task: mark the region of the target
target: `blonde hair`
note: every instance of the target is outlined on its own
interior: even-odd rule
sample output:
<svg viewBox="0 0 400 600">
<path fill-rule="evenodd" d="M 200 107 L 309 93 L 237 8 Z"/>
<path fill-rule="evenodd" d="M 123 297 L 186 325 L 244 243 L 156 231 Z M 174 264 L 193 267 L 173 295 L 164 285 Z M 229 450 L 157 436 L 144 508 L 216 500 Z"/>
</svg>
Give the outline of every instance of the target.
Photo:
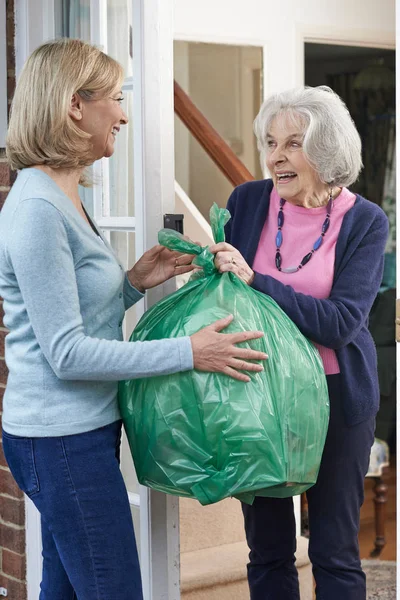
<svg viewBox="0 0 400 600">
<path fill-rule="evenodd" d="M 71 99 L 75 92 L 87 101 L 95 97 L 105 97 L 114 92 L 117 86 L 123 79 L 123 69 L 119 63 L 92 45 L 76 39 L 61 38 L 44 44 L 35 50 L 28 59 L 19 78 L 12 103 L 6 143 L 6 155 L 12 169 L 21 169 L 37 165 L 49 165 L 55 168 L 66 168 L 74 169 L 88 166 L 93 163 L 91 136 L 79 128 L 68 114 Z M 81 183 L 85 183 L 84 176 Z"/>
</svg>

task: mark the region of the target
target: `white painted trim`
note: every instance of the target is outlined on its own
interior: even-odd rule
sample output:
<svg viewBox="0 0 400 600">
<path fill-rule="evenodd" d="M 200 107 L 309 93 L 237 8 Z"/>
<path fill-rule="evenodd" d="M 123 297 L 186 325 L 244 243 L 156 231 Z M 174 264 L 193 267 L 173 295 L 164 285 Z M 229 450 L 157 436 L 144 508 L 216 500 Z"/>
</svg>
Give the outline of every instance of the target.
<svg viewBox="0 0 400 600">
<path fill-rule="evenodd" d="M 395 49 L 395 37 L 387 31 L 372 30 L 364 29 L 352 29 L 344 27 L 339 28 L 325 27 L 317 25 L 308 25 L 300 23 L 295 23 L 297 38 L 309 42 L 338 45 L 355 46 L 370 48 Z"/>
<path fill-rule="evenodd" d="M 25 495 L 25 517 L 26 539 L 26 563 L 27 571 L 26 575 L 27 587 L 27 600 L 36 600 L 39 598 L 42 569 L 42 548 L 41 531 L 40 514 L 31 500 Z"/>
<path fill-rule="evenodd" d="M 96 220 L 96 224 L 102 229 L 106 230 L 121 231 L 134 232 L 136 229 L 136 217 L 111 217 L 101 217 Z"/>
<path fill-rule="evenodd" d="M 343 28 L 338 29 L 300 24 L 296 23 L 296 85 L 300 86 L 304 85 L 305 51 L 305 43 L 314 43 L 368 48 L 391 49 L 395 49 L 395 40 L 392 35 L 385 31 L 349 29 Z"/>
<path fill-rule="evenodd" d="M 268 80 L 268 76 L 269 70 L 268 68 L 270 55 L 269 48 L 268 44 L 264 44 L 262 47 L 262 69 L 263 77 L 262 81 L 263 85 L 263 101 L 265 101 L 269 94 L 268 87 L 269 89 Z"/>
<path fill-rule="evenodd" d="M 145 74 L 144 41 L 144 20 L 142 0 L 132 0 L 133 40 L 133 51 L 132 86 L 136 91 L 133 102 L 133 119 L 135 124 L 133 134 L 133 142 L 134 148 L 133 157 L 135 213 L 137 231 L 135 237 L 135 253 L 137 257 L 142 255 L 145 249 L 146 232 L 145 211 L 145 162 L 144 158 L 145 144 L 144 115 L 144 84 Z M 140 536 L 139 540 L 140 548 L 142 583 L 144 600 L 152 600 L 152 549 L 150 515 L 150 489 L 141 485 L 139 489 L 140 501 Z M 138 320 L 146 310 L 147 301 L 146 296 L 135 306 Z"/>
<path fill-rule="evenodd" d="M 175 195 L 174 190 L 174 117 L 173 94 L 173 0 L 133 0 L 133 52 L 134 126 L 134 163 L 136 235 L 136 255 L 140 256 L 143 251 L 158 243 L 157 233 L 163 226 L 163 214 L 174 212 Z M 140 486 L 140 523 L 141 565 L 145 600 L 179 600 L 179 518 L 178 503 L 169 496 Z M 173 289 L 170 284 L 148 292 L 145 306 L 150 306 Z"/>
<path fill-rule="evenodd" d="M 208 43 L 226 45 L 251 46 L 261 47 L 265 46 L 265 39 L 245 38 L 237 36 L 216 35 L 212 34 L 209 35 L 205 34 L 188 34 L 180 32 L 175 32 L 174 37 L 174 41 L 181 41 L 201 43 Z"/>
<path fill-rule="evenodd" d="M 165 496 L 167 509 L 166 513 L 167 531 L 167 556 L 168 564 L 167 568 L 168 576 L 168 591 L 167 600 L 180 600 L 181 596 L 180 591 L 180 554 L 179 513 L 179 498 L 175 496 Z"/>
<path fill-rule="evenodd" d="M 5 0 L 0 0 L 0 147 L 4 149 L 7 129 L 7 115 L 8 111 L 7 90 L 7 63 L 6 58 L 7 54 L 6 23 L 6 7 Z"/>
<path fill-rule="evenodd" d="M 136 224 L 135 247 L 135 256 L 139 257 L 144 253 L 146 236 L 145 227 L 145 202 L 144 181 L 145 177 L 144 156 L 144 99 L 143 95 L 144 77 L 143 39 L 144 33 L 143 26 L 142 2 L 138 0 L 132 0 L 132 12 L 133 62 L 132 69 L 133 77 L 125 81 L 136 90 L 133 101 L 133 120 L 134 124 L 133 137 L 133 159 L 135 214 Z M 146 309 L 146 299 L 142 299 L 135 307 L 138 320 L 143 315 Z M 142 507 L 146 506 L 147 513 L 148 496 L 142 493 L 143 498 Z M 148 554 L 150 551 L 146 543 Z M 141 530 L 142 528 L 142 517 L 141 519 Z M 151 593 L 148 589 L 147 594 Z M 145 542 L 141 540 L 141 544 Z"/>
</svg>

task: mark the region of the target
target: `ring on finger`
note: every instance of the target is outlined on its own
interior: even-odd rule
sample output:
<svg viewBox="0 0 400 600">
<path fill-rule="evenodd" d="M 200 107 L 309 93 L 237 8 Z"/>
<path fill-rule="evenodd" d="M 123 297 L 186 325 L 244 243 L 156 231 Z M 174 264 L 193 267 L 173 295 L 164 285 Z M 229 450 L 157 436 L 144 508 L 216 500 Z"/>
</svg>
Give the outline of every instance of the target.
<svg viewBox="0 0 400 600">
<path fill-rule="evenodd" d="M 235 265 L 237 264 L 235 258 L 233 257 L 230 258 L 230 263 Z"/>
</svg>

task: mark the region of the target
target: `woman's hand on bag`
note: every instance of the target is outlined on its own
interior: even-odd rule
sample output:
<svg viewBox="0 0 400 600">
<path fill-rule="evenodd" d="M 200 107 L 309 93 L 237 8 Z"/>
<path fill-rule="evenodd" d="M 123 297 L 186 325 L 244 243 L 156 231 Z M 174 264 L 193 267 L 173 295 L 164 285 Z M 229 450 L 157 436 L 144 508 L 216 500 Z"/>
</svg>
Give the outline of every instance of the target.
<svg viewBox="0 0 400 600">
<path fill-rule="evenodd" d="M 216 267 L 220 273 L 229 272 L 233 272 L 244 282 L 249 285 L 253 282 L 254 276 L 254 272 L 247 263 L 239 251 L 231 245 L 225 242 L 220 242 L 222 243 L 215 244 L 209 247 L 211 253 L 215 254 L 215 260 L 214 262 Z"/>
<path fill-rule="evenodd" d="M 183 254 L 170 250 L 161 245 L 157 245 L 143 254 L 143 255 L 128 273 L 128 277 L 130 282 L 135 288 L 144 293 L 146 289 L 149 289 L 163 283 L 174 276 L 183 274 L 192 271 L 195 267 L 191 264 L 195 255 Z"/>
<path fill-rule="evenodd" d="M 224 329 L 232 322 L 234 316 L 230 315 L 229 317 L 219 320 L 195 333 L 191 336 L 194 364 L 194 368 L 201 371 L 214 372 L 220 372 L 240 381 L 246 382 L 250 382 L 250 377 L 244 373 L 241 373 L 242 370 L 255 372 L 259 372 L 263 370 L 263 365 L 256 363 L 246 362 L 250 360 L 264 360 L 268 358 L 267 354 L 257 351 L 236 346 L 236 344 L 263 337 L 263 333 L 259 331 L 250 331 L 227 334 L 219 333 Z"/>
</svg>

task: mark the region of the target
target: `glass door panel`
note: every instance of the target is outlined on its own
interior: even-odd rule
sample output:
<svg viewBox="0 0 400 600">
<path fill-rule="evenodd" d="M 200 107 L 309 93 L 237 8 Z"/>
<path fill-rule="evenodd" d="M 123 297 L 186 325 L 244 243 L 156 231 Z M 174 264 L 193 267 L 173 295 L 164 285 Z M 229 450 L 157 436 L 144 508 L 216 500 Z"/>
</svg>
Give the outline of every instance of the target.
<svg viewBox="0 0 400 600">
<path fill-rule="evenodd" d="M 55 37 L 68 37 L 81 39 L 90 42 L 90 0 L 56 0 L 54 4 L 55 28 Z"/>
<path fill-rule="evenodd" d="M 125 89 L 123 93 L 124 98 L 122 106 L 129 120 L 127 125 L 122 125 L 120 131 L 117 135 L 115 142 L 115 148 L 113 156 L 108 160 L 109 170 L 109 208 L 111 217 L 131 217 L 135 215 L 134 206 L 133 158 L 133 92 Z"/>
<path fill-rule="evenodd" d="M 107 50 L 108 54 L 120 62 L 124 68 L 125 78 L 132 76 L 132 4 L 131 0 L 107 0 Z"/>
<path fill-rule="evenodd" d="M 125 270 L 127 270 L 133 266 L 135 262 L 135 235 L 133 232 L 115 231 L 110 231 L 110 243 L 122 264 Z M 129 339 L 137 321 L 136 306 L 134 304 L 125 314 L 124 325 L 123 330 L 125 339 Z"/>
</svg>

